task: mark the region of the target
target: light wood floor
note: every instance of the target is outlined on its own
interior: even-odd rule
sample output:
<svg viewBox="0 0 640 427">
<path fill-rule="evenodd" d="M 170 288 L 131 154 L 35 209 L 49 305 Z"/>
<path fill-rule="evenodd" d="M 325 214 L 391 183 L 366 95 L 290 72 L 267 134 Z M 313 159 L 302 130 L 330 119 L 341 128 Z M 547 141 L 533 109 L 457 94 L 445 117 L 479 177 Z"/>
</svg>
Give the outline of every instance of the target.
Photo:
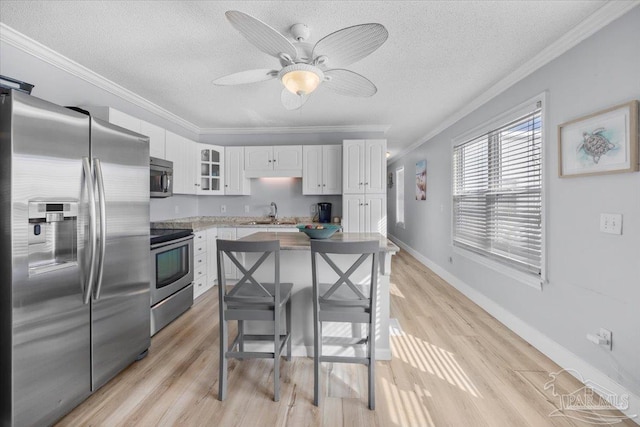
<svg viewBox="0 0 640 427">
<path fill-rule="evenodd" d="M 209 291 L 185 314 L 154 337 L 148 357 L 131 366 L 60 421 L 59 425 L 134 426 L 176 425 L 195 426 L 407 426 L 591 426 L 564 416 L 548 416 L 559 406 L 559 398 L 544 390 L 544 384 L 550 380 L 549 373 L 560 371 L 559 367 L 410 256 L 403 251 L 392 259 L 391 316 L 397 318 L 403 331 L 392 336 L 393 361 L 376 363 L 376 411 L 367 410 L 366 366 L 323 364 L 323 396 L 320 407 L 313 406 L 313 364 L 310 358 L 294 358 L 291 362 L 281 361 L 281 401 L 272 402 L 273 378 L 273 360 L 230 361 L 228 397 L 224 403 L 217 401 L 218 373 L 218 307 L 216 290 Z M 565 373 L 556 382 L 556 392 L 561 393 L 573 392 L 583 385 Z M 638 426 L 627 419 L 619 425 Z M 622 415 L 614 410 L 605 415 Z"/>
</svg>

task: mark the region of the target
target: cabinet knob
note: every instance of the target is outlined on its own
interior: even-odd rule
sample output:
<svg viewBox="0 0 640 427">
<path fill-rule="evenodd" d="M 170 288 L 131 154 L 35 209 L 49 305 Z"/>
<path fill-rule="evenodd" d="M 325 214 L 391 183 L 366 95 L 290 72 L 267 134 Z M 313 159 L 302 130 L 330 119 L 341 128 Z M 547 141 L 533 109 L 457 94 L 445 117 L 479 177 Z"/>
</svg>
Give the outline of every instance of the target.
<svg viewBox="0 0 640 427">
<path fill-rule="evenodd" d="M 273 162 L 271 161 L 273 160 L 268 160 L 269 163 Z"/>
<path fill-rule="evenodd" d="M 360 203 L 360 206 L 363 206 L 363 203 Z"/>
<path fill-rule="evenodd" d="M 361 183 L 360 181 L 359 185 L 363 185 L 362 181 Z"/>
<path fill-rule="evenodd" d="M 364 185 L 368 185 L 368 182 L 365 182 Z"/>
<path fill-rule="evenodd" d="M 225 184 L 225 187 L 227 187 L 229 186 Z"/>
<path fill-rule="evenodd" d="M 196 186 L 200 186 L 200 184 L 193 184 Z"/>
<path fill-rule="evenodd" d="M 370 204 L 366 203 L 365 202 L 365 206 L 368 206 Z"/>
<path fill-rule="evenodd" d="M 326 187 L 326 184 L 321 185 L 324 187 Z"/>
<path fill-rule="evenodd" d="M 319 187 L 320 187 L 320 184 L 316 185 Z"/>
</svg>

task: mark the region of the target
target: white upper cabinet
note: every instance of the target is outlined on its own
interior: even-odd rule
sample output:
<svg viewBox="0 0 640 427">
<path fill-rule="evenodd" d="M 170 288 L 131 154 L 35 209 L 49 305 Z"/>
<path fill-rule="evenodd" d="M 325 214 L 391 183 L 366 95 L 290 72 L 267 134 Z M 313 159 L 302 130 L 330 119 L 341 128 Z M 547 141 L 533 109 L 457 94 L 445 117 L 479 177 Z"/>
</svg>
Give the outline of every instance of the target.
<svg viewBox="0 0 640 427">
<path fill-rule="evenodd" d="M 150 156 L 159 158 L 166 159 L 165 154 L 165 143 L 166 133 L 165 129 L 142 120 L 140 122 L 140 134 L 147 135 L 150 139 Z"/>
<path fill-rule="evenodd" d="M 343 143 L 343 179 L 344 177 L 343 190 L 343 194 L 382 194 L 386 193 L 386 140 L 345 140 Z"/>
<path fill-rule="evenodd" d="M 303 146 L 303 194 L 307 195 L 324 194 L 342 194 L 342 147 L 339 145 L 314 145 L 312 146 Z"/>
<path fill-rule="evenodd" d="M 92 116 L 105 120 L 111 123 L 129 130 L 149 137 L 149 144 L 150 156 L 166 159 L 165 146 L 165 129 L 110 107 L 106 107 L 82 106 L 86 109 L 91 112 Z"/>
<path fill-rule="evenodd" d="M 229 195 L 250 195 L 250 180 L 245 177 L 244 167 L 245 163 L 245 147 L 233 146 L 235 147 L 225 147 L 224 191 L 224 194 Z"/>
<path fill-rule="evenodd" d="M 167 130 L 165 143 L 166 147 L 166 160 L 173 161 L 173 194 L 196 194 L 196 175 L 194 172 L 194 159 L 196 155 L 196 143 L 188 139 Z"/>
<path fill-rule="evenodd" d="M 250 178 L 261 177 L 302 177 L 302 145 L 295 146 L 247 146 L 244 151 L 245 159 L 244 168 L 246 177 Z"/>
<path fill-rule="evenodd" d="M 224 184 L 225 156 L 224 147 L 201 143 L 195 143 L 197 154 L 195 171 L 197 175 L 196 178 L 196 194 L 201 195 L 225 195 L 225 190 Z"/>
</svg>

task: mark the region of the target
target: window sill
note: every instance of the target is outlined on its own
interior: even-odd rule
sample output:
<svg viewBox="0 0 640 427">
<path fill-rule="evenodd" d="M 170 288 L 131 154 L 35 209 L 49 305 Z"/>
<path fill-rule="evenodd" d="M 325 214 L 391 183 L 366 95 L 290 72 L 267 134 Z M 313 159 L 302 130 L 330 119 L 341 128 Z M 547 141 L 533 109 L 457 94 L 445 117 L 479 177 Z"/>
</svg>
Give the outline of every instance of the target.
<svg viewBox="0 0 640 427">
<path fill-rule="evenodd" d="M 476 253 L 454 245 L 453 245 L 453 252 L 479 264 L 489 268 L 510 278 L 520 283 L 541 291 L 544 279 L 518 270 L 502 264 L 498 262 L 480 255 Z"/>
</svg>

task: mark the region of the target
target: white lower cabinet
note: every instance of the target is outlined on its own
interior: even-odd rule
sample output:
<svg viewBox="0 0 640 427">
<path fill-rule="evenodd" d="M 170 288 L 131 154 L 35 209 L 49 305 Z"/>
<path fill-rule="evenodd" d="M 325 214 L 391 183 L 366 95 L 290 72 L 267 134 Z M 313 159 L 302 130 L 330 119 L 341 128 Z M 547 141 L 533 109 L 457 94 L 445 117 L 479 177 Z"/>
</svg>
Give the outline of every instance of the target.
<svg viewBox="0 0 640 427">
<path fill-rule="evenodd" d="M 386 231 L 387 227 L 386 220 L 386 195 L 380 194 L 374 194 L 368 195 L 361 194 L 357 195 L 343 195 L 343 224 L 344 232 L 359 232 L 364 233 L 375 232 L 386 236 Z"/>
<path fill-rule="evenodd" d="M 194 290 L 193 292 L 194 300 L 207 290 L 210 288 L 207 278 L 208 278 L 208 255 L 207 234 L 205 229 L 194 233 Z"/>
<path fill-rule="evenodd" d="M 207 275 L 208 285 L 212 286 L 216 283 L 217 279 L 217 245 L 216 240 L 218 237 L 218 228 L 214 227 L 206 230 L 207 238 L 208 257 L 207 262 Z"/>
<path fill-rule="evenodd" d="M 237 279 L 237 269 L 235 265 L 225 255 L 224 262 L 224 267 L 225 277 L 228 279 Z M 219 239 L 226 240 L 236 240 L 236 228 L 230 227 L 220 227 L 217 234 Z"/>
</svg>

